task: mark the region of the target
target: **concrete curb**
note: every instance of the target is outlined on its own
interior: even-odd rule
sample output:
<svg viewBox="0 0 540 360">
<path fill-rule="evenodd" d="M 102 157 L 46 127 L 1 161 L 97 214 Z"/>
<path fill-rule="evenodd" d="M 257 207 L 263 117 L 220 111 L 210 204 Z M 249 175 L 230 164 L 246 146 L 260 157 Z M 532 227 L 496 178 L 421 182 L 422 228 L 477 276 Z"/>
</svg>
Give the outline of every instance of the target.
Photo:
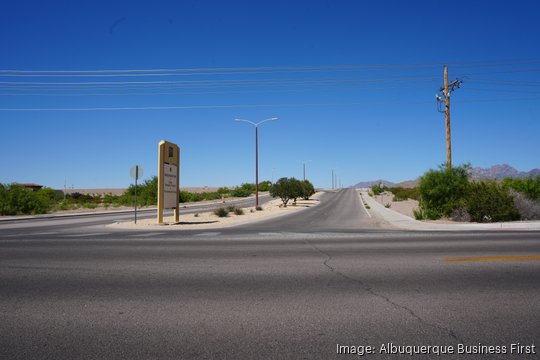
<svg viewBox="0 0 540 360">
<path fill-rule="evenodd" d="M 397 212 L 380 204 L 368 195 L 366 191 L 360 191 L 361 199 L 371 207 L 370 211 L 377 214 L 385 220 L 396 227 L 408 230 L 425 231 L 475 231 L 498 230 L 540 230 L 540 221 L 525 221 L 494 223 L 457 223 L 445 224 L 428 221 L 419 221 Z"/>
</svg>

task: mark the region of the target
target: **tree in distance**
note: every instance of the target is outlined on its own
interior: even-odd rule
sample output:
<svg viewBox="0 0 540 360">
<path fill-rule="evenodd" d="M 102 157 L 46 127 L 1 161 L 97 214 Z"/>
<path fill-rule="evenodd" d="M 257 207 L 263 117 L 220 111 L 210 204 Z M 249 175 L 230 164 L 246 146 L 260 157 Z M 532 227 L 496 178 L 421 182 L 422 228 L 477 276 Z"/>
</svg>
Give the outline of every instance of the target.
<svg viewBox="0 0 540 360">
<path fill-rule="evenodd" d="M 279 197 L 282 201 L 285 208 L 290 200 L 293 199 L 295 205 L 296 201 L 299 197 L 306 199 L 310 199 L 308 198 L 315 193 L 314 186 L 308 180 L 302 181 L 298 180 L 294 178 L 288 178 L 284 177 L 279 179 L 270 189 L 270 195 L 275 198 L 275 197 Z"/>
</svg>

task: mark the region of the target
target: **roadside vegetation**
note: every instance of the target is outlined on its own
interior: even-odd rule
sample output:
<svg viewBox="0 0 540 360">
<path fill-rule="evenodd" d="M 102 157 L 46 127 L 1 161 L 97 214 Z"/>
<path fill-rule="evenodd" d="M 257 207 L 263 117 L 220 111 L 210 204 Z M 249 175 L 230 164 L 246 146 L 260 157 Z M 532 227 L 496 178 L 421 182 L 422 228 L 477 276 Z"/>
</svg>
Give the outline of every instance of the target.
<svg viewBox="0 0 540 360">
<path fill-rule="evenodd" d="M 135 206 L 135 186 L 131 185 L 122 195 L 104 194 L 83 194 L 75 192 L 64 196 L 63 192 L 46 187 L 35 191 L 16 184 L 0 184 L 0 215 L 26 215 L 43 214 L 56 211 L 83 209 L 95 209 L 99 207 L 107 209 L 125 206 Z M 180 190 L 179 203 L 195 202 L 211 200 L 218 200 L 233 197 L 248 197 L 255 193 L 255 184 L 246 183 L 234 188 L 221 187 L 217 191 L 196 193 Z M 155 176 L 137 185 L 137 206 L 157 206 L 157 194 L 158 180 Z M 270 181 L 259 182 L 259 191 L 264 192 L 269 191 L 272 185 Z"/>
<path fill-rule="evenodd" d="M 275 198 L 278 197 L 281 199 L 283 207 L 286 207 L 290 200 L 293 200 L 293 206 L 296 205 L 297 199 L 300 198 L 307 200 L 315 193 L 315 189 L 312 183 L 308 180 L 303 180 L 303 181 L 293 178 L 288 178 L 284 177 L 279 179 L 270 189 L 270 195 Z"/>
<path fill-rule="evenodd" d="M 448 218 L 458 221 L 490 222 L 511 221 L 523 219 L 540 219 L 540 205 L 539 201 L 540 189 L 540 177 L 533 179 L 506 179 L 500 183 L 493 181 L 471 181 L 468 174 L 469 165 L 463 165 L 449 169 L 443 164 L 436 170 L 430 170 L 421 177 L 418 188 L 420 208 L 413 213 L 417 219 L 432 219 Z"/>
<path fill-rule="evenodd" d="M 445 163 L 437 169 L 427 171 L 421 178 L 417 188 L 389 187 L 375 185 L 371 187 L 370 196 L 379 195 L 387 191 L 393 194 L 393 202 L 404 201 L 408 199 L 413 199 L 419 201 L 419 208 L 413 210 L 414 217 L 419 220 L 427 219 L 434 220 L 445 218 L 457 221 L 474 222 L 493 222 L 523 220 L 540 220 L 540 176 L 535 178 L 508 178 L 500 182 L 490 180 L 474 181 L 470 179 L 469 174 L 470 165 L 463 165 L 447 169 Z"/>
</svg>

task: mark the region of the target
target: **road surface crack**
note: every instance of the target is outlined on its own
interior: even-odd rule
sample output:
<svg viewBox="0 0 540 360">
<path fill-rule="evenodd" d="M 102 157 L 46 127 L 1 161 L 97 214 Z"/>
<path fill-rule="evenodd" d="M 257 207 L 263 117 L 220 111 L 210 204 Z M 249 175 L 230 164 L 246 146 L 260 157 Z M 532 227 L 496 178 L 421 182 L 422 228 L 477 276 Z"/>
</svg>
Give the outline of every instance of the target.
<svg viewBox="0 0 540 360">
<path fill-rule="evenodd" d="M 462 344 L 465 344 L 465 341 L 459 338 L 455 332 L 451 329 L 428 321 L 419 316 L 414 310 L 404 305 L 399 304 L 383 294 L 377 292 L 367 283 L 357 278 L 352 277 L 341 272 L 328 263 L 332 260 L 332 256 L 307 240 L 304 242 L 326 258 L 322 264 L 331 272 L 343 278 L 361 285 L 362 288 L 370 294 L 385 301 L 394 307 L 405 311 L 411 316 L 423 324 L 442 331 L 448 334 L 452 338 Z"/>
</svg>

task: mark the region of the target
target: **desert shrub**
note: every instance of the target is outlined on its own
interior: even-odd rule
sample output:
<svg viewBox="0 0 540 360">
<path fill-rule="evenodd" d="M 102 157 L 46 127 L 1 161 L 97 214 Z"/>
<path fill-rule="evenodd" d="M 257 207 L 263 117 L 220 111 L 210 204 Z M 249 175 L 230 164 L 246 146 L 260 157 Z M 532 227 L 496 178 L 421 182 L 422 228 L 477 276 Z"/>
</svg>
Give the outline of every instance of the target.
<svg viewBox="0 0 540 360">
<path fill-rule="evenodd" d="M 227 217 L 229 213 L 228 209 L 224 208 L 219 208 L 215 210 L 214 209 L 214 214 L 219 217 Z"/>
<path fill-rule="evenodd" d="M 540 175 L 535 178 L 508 178 L 504 179 L 502 183 L 503 187 L 517 191 L 524 194 L 528 199 L 533 200 L 540 200 Z"/>
<path fill-rule="evenodd" d="M 513 197 L 515 206 L 518 210 L 523 220 L 540 220 L 540 200 L 532 200 L 530 199 L 522 193 L 514 190 L 510 190 L 510 195 Z"/>
<path fill-rule="evenodd" d="M 272 185 L 271 181 L 264 181 L 259 183 L 259 191 L 263 192 L 267 192 L 271 190 L 270 189 Z"/>
<path fill-rule="evenodd" d="M 234 214 L 237 215 L 244 215 L 244 213 L 243 209 L 239 208 L 235 208 L 234 210 Z"/>
<path fill-rule="evenodd" d="M 427 219 L 427 218 L 422 210 L 423 209 L 418 208 L 414 208 L 416 209 L 413 209 L 413 215 L 416 220 L 422 220 Z"/>
<path fill-rule="evenodd" d="M 385 191 L 385 186 L 381 184 L 378 184 L 371 186 L 371 191 L 374 195 L 378 195 Z"/>
<path fill-rule="evenodd" d="M 256 209 L 256 211 L 263 211 L 263 208 L 261 206 L 257 206 Z"/>
<path fill-rule="evenodd" d="M 472 221 L 481 222 L 511 221 L 520 219 L 520 214 L 515 206 L 513 197 L 509 193 L 507 189 L 493 181 L 487 181 L 483 182 L 473 182 L 469 184 L 466 196 L 466 209 L 470 216 Z"/>
<path fill-rule="evenodd" d="M 453 210 L 450 216 L 450 218 L 454 221 L 465 222 L 469 222 L 471 221 L 471 217 L 466 208 L 458 208 Z"/>
<path fill-rule="evenodd" d="M 229 195 L 230 191 L 230 189 L 226 187 L 220 187 L 219 189 L 218 187 L 217 193 L 224 196 L 227 195 Z"/>
<path fill-rule="evenodd" d="M 231 195 L 234 197 L 247 197 L 253 194 L 256 190 L 255 186 L 256 185 L 252 184 L 245 183 L 231 191 Z"/>
<path fill-rule="evenodd" d="M 228 206 L 227 209 L 229 212 L 234 212 L 236 208 L 235 206 Z"/>
<path fill-rule="evenodd" d="M 403 201 L 409 199 L 419 200 L 420 194 L 418 188 L 413 188 L 395 187 L 391 187 L 387 189 L 394 194 L 393 202 L 394 201 Z"/>
<path fill-rule="evenodd" d="M 181 190 L 179 193 L 179 203 L 182 203 L 193 202 L 193 193 Z"/>
<path fill-rule="evenodd" d="M 386 208 L 390 208 L 392 206 L 390 205 L 392 204 L 388 203 L 384 205 L 385 207 Z"/>
<path fill-rule="evenodd" d="M 420 206 L 423 216 L 428 219 L 438 219 L 444 216 L 450 216 L 453 210 L 464 206 L 464 200 L 468 187 L 469 181 L 467 172 L 470 166 L 464 165 L 447 169 L 444 164 L 437 170 L 430 170 L 421 177 L 418 189 L 420 197 Z"/>
<path fill-rule="evenodd" d="M 54 199 L 54 190 L 45 188 L 40 190 L 35 191 L 16 184 L 0 184 L 0 215 L 12 215 L 35 214 L 41 214 L 49 212 Z"/>
</svg>

